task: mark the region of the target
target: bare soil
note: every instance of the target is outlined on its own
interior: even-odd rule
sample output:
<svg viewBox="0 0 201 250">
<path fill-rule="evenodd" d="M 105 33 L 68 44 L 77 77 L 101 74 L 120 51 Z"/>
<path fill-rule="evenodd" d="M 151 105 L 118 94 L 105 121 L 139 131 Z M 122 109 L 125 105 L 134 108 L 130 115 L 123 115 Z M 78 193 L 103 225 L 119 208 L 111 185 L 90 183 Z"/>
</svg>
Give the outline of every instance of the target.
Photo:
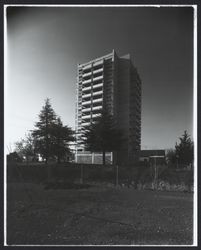
<svg viewBox="0 0 201 250">
<path fill-rule="evenodd" d="M 7 244 L 10 245 L 189 245 L 193 244 L 193 193 L 151 191 L 147 190 L 142 191 L 126 188 L 117 188 L 98 186 L 76 189 L 45 189 L 43 185 L 39 184 L 23 183 L 8 183 L 7 188 L 8 193 L 7 200 Z"/>
</svg>

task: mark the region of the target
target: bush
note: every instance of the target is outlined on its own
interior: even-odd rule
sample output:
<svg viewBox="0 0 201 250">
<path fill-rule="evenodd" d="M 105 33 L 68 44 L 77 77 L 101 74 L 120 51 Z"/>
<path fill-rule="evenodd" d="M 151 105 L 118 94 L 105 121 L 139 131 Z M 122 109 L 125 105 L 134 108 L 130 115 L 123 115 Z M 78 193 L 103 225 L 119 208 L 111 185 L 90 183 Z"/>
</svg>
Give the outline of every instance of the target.
<svg viewBox="0 0 201 250">
<path fill-rule="evenodd" d="M 165 168 L 167 169 L 162 170 L 159 174 L 158 178 L 161 180 L 166 181 L 164 182 L 169 182 L 171 184 L 176 184 L 180 183 L 180 179 L 178 174 L 177 174 L 175 170 L 169 168 Z"/>
<path fill-rule="evenodd" d="M 193 185 L 194 181 L 194 173 L 191 169 L 191 171 L 186 171 L 185 175 L 184 176 L 184 183 L 189 187 Z"/>
<path fill-rule="evenodd" d="M 140 172 L 139 176 L 138 183 L 140 182 L 142 184 L 148 183 L 152 182 L 154 177 L 153 173 L 153 169 L 151 168 L 147 168 L 142 171 L 144 172 Z"/>
</svg>

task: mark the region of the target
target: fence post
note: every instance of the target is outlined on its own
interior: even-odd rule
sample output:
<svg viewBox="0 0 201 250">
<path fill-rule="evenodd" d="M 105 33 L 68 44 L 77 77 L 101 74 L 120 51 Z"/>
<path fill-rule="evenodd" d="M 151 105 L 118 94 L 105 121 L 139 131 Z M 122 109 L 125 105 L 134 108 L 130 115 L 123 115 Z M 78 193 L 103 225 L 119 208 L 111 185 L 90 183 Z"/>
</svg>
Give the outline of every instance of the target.
<svg viewBox="0 0 201 250">
<path fill-rule="evenodd" d="M 116 165 L 116 185 L 118 188 L 118 177 L 119 179 L 118 174 L 119 174 L 118 171 L 118 165 Z"/>
<path fill-rule="evenodd" d="M 154 190 L 157 189 L 158 184 L 157 186 L 158 179 L 157 181 L 158 177 L 157 174 L 158 176 L 157 169 L 156 158 L 153 159 L 155 159 L 154 170 L 155 170 L 154 173 Z"/>
<path fill-rule="evenodd" d="M 83 164 L 81 164 L 81 174 L 80 183 L 83 184 Z"/>
</svg>

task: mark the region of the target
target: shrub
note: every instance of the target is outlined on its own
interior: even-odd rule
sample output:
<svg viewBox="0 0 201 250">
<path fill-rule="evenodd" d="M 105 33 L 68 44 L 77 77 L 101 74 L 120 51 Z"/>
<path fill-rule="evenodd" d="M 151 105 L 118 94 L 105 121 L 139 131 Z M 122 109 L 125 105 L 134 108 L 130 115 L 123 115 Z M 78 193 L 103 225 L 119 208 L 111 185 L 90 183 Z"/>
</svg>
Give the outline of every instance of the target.
<svg viewBox="0 0 201 250">
<path fill-rule="evenodd" d="M 153 181 L 153 169 L 151 168 L 147 168 L 146 170 L 145 168 L 143 172 L 140 172 L 139 177 L 138 183 L 139 182 L 143 184 L 148 183 L 149 183 Z"/>
<path fill-rule="evenodd" d="M 191 171 L 186 171 L 185 175 L 184 176 L 184 180 L 185 184 L 189 187 L 193 185 L 194 181 L 194 173 L 191 169 Z"/>
<path fill-rule="evenodd" d="M 176 184 L 180 183 L 180 179 L 178 174 L 175 171 L 175 170 L 168 168 L 165 169 L 159 173 L 158 179 L 159 178 L 161 180 L 166 181 L 164 182 L 169 182 L 171 184 Z"/>
</svg>

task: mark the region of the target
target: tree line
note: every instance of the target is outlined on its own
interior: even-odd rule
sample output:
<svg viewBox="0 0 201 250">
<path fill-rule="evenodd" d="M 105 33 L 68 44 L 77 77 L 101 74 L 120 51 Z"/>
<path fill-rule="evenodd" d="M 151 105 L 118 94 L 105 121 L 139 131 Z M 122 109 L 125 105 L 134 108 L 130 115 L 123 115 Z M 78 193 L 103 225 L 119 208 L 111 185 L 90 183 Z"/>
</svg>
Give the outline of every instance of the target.
<svg viewBox="0 0 201 250">
<path fill-rule="evenodd" d="M 28 133 L 25 138 L 15 143 L 15 151 L 8 156 L 18 162 L 23 158 L 27 160 L 31 157 L 35 162 L 39 154 L 47 164 L 50 159 L 57 160 L 58 163 L 65 160 L 71 153 L 70 144 L 76 142 L 75 131 L 68 126 L 64 125 L 60 118 L 53 109 L 49 98 L 47 98 L 43 107 L 39 114 L 38 119 L 34 126 L 35 128 Z M 112 116 L 103 109 L 101 116 L 93 123 L 86 127 L 82 134 L 81 143 L 85 145 L 85 149 L 92 152 L 102 152 L 103 163 L 105 166 L 105 153 L 117 151 L 126 140 L 123 135 L 123 131 L 116 128 L 116 123 Z M 173 167 L 179 167 L 179 166 L 192 164 L 194 148 L 193 142 L 187 132 L 185 130 L 184 133 L 179 139 L 179 143 L 175 143 L 175 148 L 168 151 L 167 156 L 169 165 Z"/>
</svg>

